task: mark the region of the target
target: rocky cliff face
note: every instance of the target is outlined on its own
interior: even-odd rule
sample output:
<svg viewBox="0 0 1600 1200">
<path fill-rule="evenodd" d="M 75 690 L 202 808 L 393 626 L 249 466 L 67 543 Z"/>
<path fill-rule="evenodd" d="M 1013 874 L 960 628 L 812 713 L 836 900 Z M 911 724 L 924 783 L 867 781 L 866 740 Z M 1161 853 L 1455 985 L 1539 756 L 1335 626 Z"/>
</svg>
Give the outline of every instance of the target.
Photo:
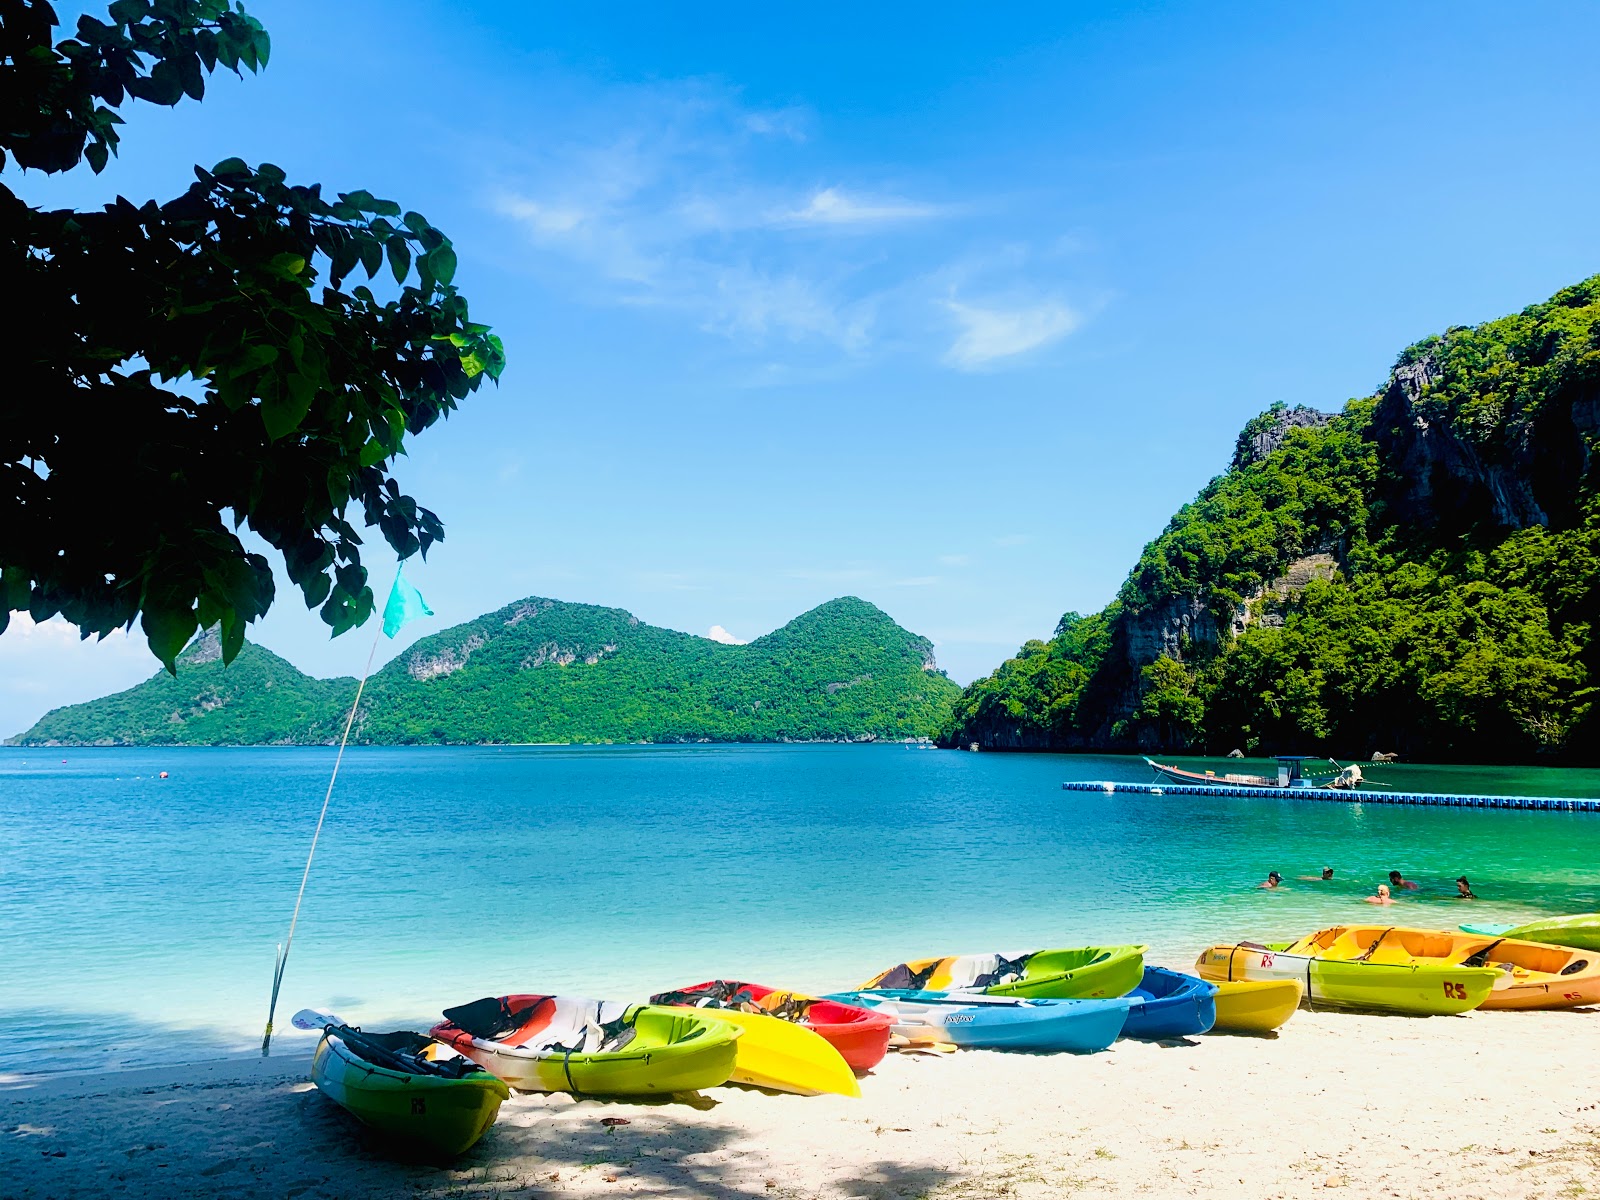
<svg viewBox="0 0 1600 1200">
<path fill-rule="evenodd" d="M 1448 393 L 1451 380 L 1444 361 L 1448 338 L 1394 369 L 1375 412 L 1373 429 L 1386 463 L 1383 496 L 1395 520 L 1464 532 L 1485 523 L 1509 531 L 1571 520 L 1579 481 L 1590 468 L 1589 440 L 1600 435 L 1600 388 L 1576 379 L 1568 404 L 1549 404 L 1528 412 L 1503 404 L 1483 414 L 1498 424 L 1491 439 L 1476 428 L 1477 421 L 1463 420 L 1463 400 Z"/>
<path fill-rule="evenodd" d="M 996 748 L 1137 751 L 1198 749 L 1206 737 L 1228 736 L 1230 744 L 1370 744 L 1422 746 L 1447 756 L 1575 755 L 1580 742 L 1600 743 L 1600 637 L 1600 341 L 1600 275 L 1511 316 L 1425 340 L 1405 350 L 1380 391 L 1333 414 L 1280 403 L 1246 424 L 1229 465 L 1148 544 L 1114 604 L 1088 619 L 1070 614 L 1049 643 L 1034 641 L 959 698 L 946 742 Z"/>
</svg>

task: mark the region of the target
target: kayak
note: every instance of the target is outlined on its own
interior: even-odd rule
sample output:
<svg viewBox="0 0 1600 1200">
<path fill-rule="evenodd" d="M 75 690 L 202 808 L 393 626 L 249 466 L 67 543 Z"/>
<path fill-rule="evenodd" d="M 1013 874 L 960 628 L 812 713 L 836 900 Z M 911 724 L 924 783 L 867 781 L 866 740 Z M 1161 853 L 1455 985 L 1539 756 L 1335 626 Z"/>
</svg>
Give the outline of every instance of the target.
<svg viewBox="0 0 1600 1200">
<path fill-rule="evenodd" d="M 1488 936 L 1508 936 L 1523 941 L 1570 947 L 1600 953 L 1600 913 L 1589 913 L 1564 917 L 1544 919 L 1517 926 L 1493 925 L 1461 925 L 1461 931 Z"/>
<path fill-rule="evenodd" d="M 1247 942 L 1210 947 L 1201 953 L 1196 963 L 1198 975 L 1212 982 L 1239 980 L 1297 980 L 1304 986 L 1306 1002 L 1313 1007 L 1393 1012 L 1415 1015 L 1450 1015 L 1469 1011 L 1483 1004 L 1500 973 L 1492 968 L 1346 961 L 1322 958 L 1316 948 L 1293 952 L 1289 948 L 1300 943 L 1264 944 Z"/>
<path fill-rule="evenodd" d="M 443 1049 L 426 1036 L 416 1032 L 368 1033 L 342 1025 L 326 1026 L 312 1060 L 311 1077 L 319 1091 L 380 1134 L 448 1156 L 455 1156 L 472 1147 L 495 1120 L 502 1102 L 510 1097 L 504 1082 L 473 1062 Z"/>
<path fill-rule="evenodd" d="M 834 1048 L 853 1072 L 866 1072 L 879 1064 L 888 1051 L 891 1021 L 869 1009 L 801 993 L 738 981 L 716 980 L 650 998 L 652 1003 L 686 1003 L 699 1007 L 739 1007 L 745 1011 L 760 1012 L 795 1023 L 817 1034 Z M 702 997 L 717 1002 L 709 1005 L 702 1004 Z"/>
<path fill-rule="evenodd" d="M 915 1044 L 942 1043 L 971 1048 L 1090 1053 L 1108 1048 L 1121 1033 L 1132 1003 L 1128 997 L 1097 999 L 1037 999 L 953 992 L 884 989 L 839 993 L 828 997 L 849 1004 L 865 1004 L 893 1020 L 893 1032 Z"/>
<path fill-rule="evenodd" d="M 1215 998 L 1216 1019 L 1211 1032 L 1237 1034 L 1264 1034 L 1276 1030 L 1290 1019 L 1300 1004 L 1305 988 L 1299 979 L 1273 980 L 1256 980 L 1213 981 L 1217 991 Z"/>
<path fill-rule="evenodd" d="M 1510 938 L 1384 926 L 1340 926 L 1315 935 L 1329 944 L 1323 956 L 1345 958 L 1363 957 L 1372 962 L 1413 962 L 1497 968 L 1502 974 L 1481 1006 L 1485 1010 L 1567 1009 L 1600 1003 L 1600 957 L 1595 952 Z"/>
<path fill-rule="evenodd" d="M 1123 1030 L 1123 1036 L 1142 1039 L 1166 1039 L 1202 1034 L 1210 1030 L 1216 1021 L 1216 985 L 1194 976 L 1147 965 L 1144 969 L 1142 983 L 1127 996 L 1132 1001 Z"/>
<path fill-rule="evenodd" d="M 879 973 L 860 986 L 861 990 L 884 989 L 924 991 L 971 990 L 988 994 L 1036 998 L 1103 998 L 1124 996 L 1142 982 L 1144 945 L 1050 949 L 1028 952 L 975 954 L 909 961 Z"/>
<path fill-rule="evenodd" d="M 727 1083 L 736 1066 L 736 1042 L 747 1032 L 730 1023 L 693 1010 L 563 996 L 520 994 L 484 999 L 444 1011 L 445 1020 L 431 1030 L 432 1037 L 458 1050 L 518 1090 L 606 1095 L 638 1095 L 695 1091 Z"/>
<path fill-rule="evenodd" d="M 708 993 L 688 991 L 663 993 L 652 997 L 650 1003 L 701 1010 L 744 1031 L 737 1044 L 735 1066 L 729 1082 L 804 1095 L 835 1094 L 857 1097 L 861 1094 L 854 1073 L 836 1049 L 815 1032 L 799 1024 L 763 1012 L 752 1003 L 741 1003 L 736 999 L 724 1001 Z"/>
</svg>

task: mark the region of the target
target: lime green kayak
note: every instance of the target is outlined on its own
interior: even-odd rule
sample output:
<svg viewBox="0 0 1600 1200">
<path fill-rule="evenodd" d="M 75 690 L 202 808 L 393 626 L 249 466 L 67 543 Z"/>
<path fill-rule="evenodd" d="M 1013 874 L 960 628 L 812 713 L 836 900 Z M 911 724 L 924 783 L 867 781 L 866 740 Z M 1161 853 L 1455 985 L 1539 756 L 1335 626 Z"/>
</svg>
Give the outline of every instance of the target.
<svg viewBox="0 0 1600 1200">
<path fill-rule="evenodd" d="M 1544 919 L 1517 926 L 1495 925 L 1461 925 L 1461 931 L 1488 936 L 1504 936 L 1513 939 L 1567 947 L 1600 953 L 1600 913 L 1589 913 L 1557 918 Z"/>
<path fill-rule="evenodd" d="M 432 1036 L 476 1062 L 517 1090 L 600 1095 L 642 1095 L 697 1091 L 727 1083 L 736 1070 L 737 1042 L 746 1032 L 708 1010 L 630 1004 L 577 997 L 534 994 L 516 994 L 485 999 L 445 1011 L 446 1020 L 433 1028 Z"/>
<path fill-rule="evenodd" d="M 1272 944 L 1242 943 L 1213 946 L 1202 952 L 1196 962 L 1197 974 L 1212 982 L 1238 980 L 1298 980 L 1304 988 L 1309 1007 L 1391 1012 L 1419 1015 L 1449 1015 L 1467 1012 L 1481 1005 L 1504 974 L 1497 968 L 1345 960 L 1320 957 L 1320 947 L 1299 942 Z"/>
<path fill-rule="evenodd" d="M 501 1103 L 510 1096 L 507 1086 L 493 1075 L 420 1034 L 406 1031 L 376 1035 L 342 1026 L 328 1026 L 316 1050 L 310 1075 L 318 1090 L 368 1126 L 404 1145 L 425 1147 L 442 1156 L 456 1156 L 475 1144 L 496 1118 Z"/>
<path fill-rule="evenodd" d="M 860 986 L 864 989 L 895 989 L 919 991 L 980 990 L 989 994 L 1033 998 L 1107 998 L 1123 996 L 1139 986 L 1143 978 L 1145 945 L 1051 949 L 1028 952 L 977 954 L 915 960 L 887 969 Z"/>
</svg>

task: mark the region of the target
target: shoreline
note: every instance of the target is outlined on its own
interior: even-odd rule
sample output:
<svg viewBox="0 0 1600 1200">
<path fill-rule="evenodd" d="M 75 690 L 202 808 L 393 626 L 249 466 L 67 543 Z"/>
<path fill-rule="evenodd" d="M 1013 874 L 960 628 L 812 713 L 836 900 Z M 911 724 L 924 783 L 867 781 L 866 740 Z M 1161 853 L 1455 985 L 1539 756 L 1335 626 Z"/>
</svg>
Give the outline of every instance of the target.
<svg viewBox="0 0 1600 1200">
<path fill-rule="evenodd" d="M 304 1055 L 73 1075 L 1 1093 L 0 1177 L 8 1200 L 111 1193 L 137 1200 L 190 1196 L 322 1198 L 641 1195 L 844 1200 L 916 1196 L 952 1200 L 997 1196 L 1303 1196 L 1307 1188 L 1342 1188 L 1353 1197 L 1569 1197 L 1600 1184 L 1600 1115 L 1589 1066 L 1600 1049 L 1596 1012 L 1485 1013 L 1421 1019 L 1301 1010 L 1274 1038 L 1207 1036 L 1161 1043 L 1118 1042 L 1110 1051 L 1083 1057 L 967 1051 L 944 1057 L 893 1055 L 862 1081 L 862 1098 L 776 1096 L 738 1087 L 711 1088 L 690 1105 L 515 1095 L 483 1141 L 450 1167 L 403 1161 L 313 1090 Z"/>
</svg>

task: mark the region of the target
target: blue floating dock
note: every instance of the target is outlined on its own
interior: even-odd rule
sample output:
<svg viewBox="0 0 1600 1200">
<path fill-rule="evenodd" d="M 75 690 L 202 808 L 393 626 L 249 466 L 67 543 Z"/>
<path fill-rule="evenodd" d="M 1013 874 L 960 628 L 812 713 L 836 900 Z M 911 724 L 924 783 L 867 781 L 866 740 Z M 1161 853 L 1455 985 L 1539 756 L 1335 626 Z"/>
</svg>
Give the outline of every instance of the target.
<svg viewBox="0 0 1600 1200">
<path fill-rule="evenodd" d="M 1600 799 L 1444 794 L 1367 790 L 1340 790 L 1309 787 L 1257 788 L 1222 785 L 1198 785 L 1179 783 L 1132 783 L 1105 781 L 1071 781 L 1061 784 L 1064 791 L 1154 795 L 1183 795 L 1259 799 L 1288 799 L 1309 801 L 1413 806 L 1583 812 L 1600 812 Z"/>
</svg>

